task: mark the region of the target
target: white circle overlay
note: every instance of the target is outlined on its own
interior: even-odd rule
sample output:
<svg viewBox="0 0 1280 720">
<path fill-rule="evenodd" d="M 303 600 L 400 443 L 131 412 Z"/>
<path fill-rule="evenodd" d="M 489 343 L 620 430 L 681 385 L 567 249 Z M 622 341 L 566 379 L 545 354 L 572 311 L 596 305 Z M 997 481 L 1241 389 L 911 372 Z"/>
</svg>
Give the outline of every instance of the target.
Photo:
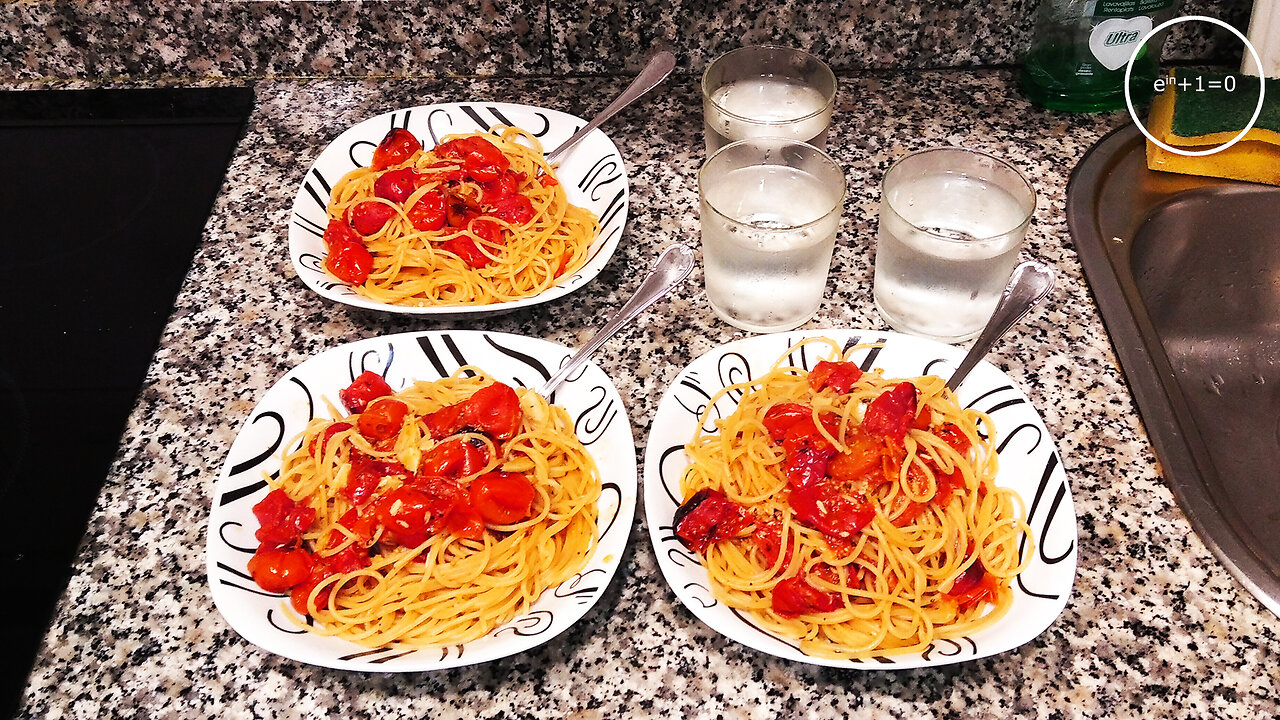
<svg viewBox="0 0 1280 720">
<path fill-rule="evenodd" d="M 1220 152 L 1239 142 L 1255 124 L 1261 113 L 1265 96 L 1265 82 L 1260 77 L 1259 88 L 1259 95 L 1255 111 L 1246 126 L 1234 137 L 1224 144 L 1207 150 L 1189 151 L 1173 147 L 1154 137 L 1143 124 L 1134 109 L 1130 88 L 1130 80 L 1133 66 L 1139 52 L 1151 37 L 1170 26 L 1187 21 L 1202 21 L 1217 25 L 1228 30 L 1241 40 L 1253 58 L 1257 67 L 1262 67 L 1262 62 L 1254 46 L 1247 37 L 1234 27 L 1221 20 L 1206 16 L 1194 15 L 1171 19 L 1155 27 L 1141 38 L 1126 66 L 1123 89 L 1128 110 L 1136 125 L 1146 138 L 1158 146 L 1172 153 L 1185 156 L 1206 156 Z"/>
</svg>

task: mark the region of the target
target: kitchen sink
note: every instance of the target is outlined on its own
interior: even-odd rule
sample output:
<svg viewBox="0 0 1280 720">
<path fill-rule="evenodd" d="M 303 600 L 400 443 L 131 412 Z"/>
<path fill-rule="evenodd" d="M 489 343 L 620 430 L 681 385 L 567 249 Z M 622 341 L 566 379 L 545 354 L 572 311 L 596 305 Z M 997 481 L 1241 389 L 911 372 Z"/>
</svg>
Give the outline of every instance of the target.
<svg viewBox="0 0 1280 720">
<path fill-rule="evenodd" d="M 1088 280 L 1160 462 L 1163 477 L 1198 534 L 1239 581 L 1269 609 L 1280 616 L 1280 414 L 1280 187 L 1150 171 L 1145 167 L 1145 138 L 1133 124 L 1110 134 L 1089 151 L 1073 173 L 1068 189 L 1067 221 Z"/>
</svg>

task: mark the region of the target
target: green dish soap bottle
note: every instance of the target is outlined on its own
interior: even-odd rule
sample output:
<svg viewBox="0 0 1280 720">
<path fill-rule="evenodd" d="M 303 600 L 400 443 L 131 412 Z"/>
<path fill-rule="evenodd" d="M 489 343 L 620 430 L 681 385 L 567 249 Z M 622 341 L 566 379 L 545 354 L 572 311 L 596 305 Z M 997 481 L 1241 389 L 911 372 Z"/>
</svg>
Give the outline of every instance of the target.
<svg viewBox="0 0 1280 720">
<path fill-rule="evenodd" d="M 1131 76 L 1131 94 L 1135 105 L 1144 104 L 1154 95 L 1154 81 L 1159 73 L 1160 49 L 1166 32 L 1161 32 L 1139 50 L 1139 42 L 1149 31 L 1175 15 L 1179 0 L 1042 0 L 1038 11 L 1033 41 L 1022 70 L 1022 84 L 1025 95 L 1034 103 L 1049 109 L 1079 112 L 1102 112 L 1125 108 L 1124 79 L 1127 62 L 1138 50 Z"/>
</svg>

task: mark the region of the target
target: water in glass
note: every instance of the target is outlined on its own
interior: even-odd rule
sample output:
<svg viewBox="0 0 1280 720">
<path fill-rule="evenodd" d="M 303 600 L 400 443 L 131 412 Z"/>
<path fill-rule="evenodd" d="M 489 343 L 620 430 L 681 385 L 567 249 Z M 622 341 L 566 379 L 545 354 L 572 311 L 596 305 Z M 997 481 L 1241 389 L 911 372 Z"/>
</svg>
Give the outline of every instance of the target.
<svg viewBox="0 0 1280 720">
<path fill-rule="evenodd" d="M 706 289 L 710 303 L 718 316 L 736 326 L 761 333 L 793 328 L 805 322 L 817 308 L 823 296 L 840 215 L 841 189 L 798 169 L 763 165 L 736 169 L 714 179 L 704 190 L 701 212 Z"/>
<path fill-rule="evenodd" d="M 785 137 L 824 149 L 832 108 L 820 90 L 801 81 L 778 76 L 762 76 L 738 80 L 717 88 L 704 103 L 704 122 L 708 155 L 730 142 L 751 137 Z"/>
<path fill-rule="evenodd" d="M 976 336 L 991 315 L 1017 261 L 1022 236 L 1029 218 L 1026 208 L 1004 188 L 979 178 L 940 173 L 910 179 L 895 187 L 881 207 L 874 275 L 874 298 L 878 310 L 892 326 L 947 342 L 961 342 Z"/>
</svg>

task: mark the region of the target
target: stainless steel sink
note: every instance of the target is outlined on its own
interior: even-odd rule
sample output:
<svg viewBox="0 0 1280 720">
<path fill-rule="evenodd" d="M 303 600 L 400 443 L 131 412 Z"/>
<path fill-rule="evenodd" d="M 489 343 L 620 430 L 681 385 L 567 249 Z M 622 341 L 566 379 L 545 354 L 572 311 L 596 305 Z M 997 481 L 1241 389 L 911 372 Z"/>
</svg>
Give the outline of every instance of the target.
<svg viewBox="0 0 1280 720">
<path fill-rule="evenodd" d="M 1145 166 L 1144 137 L 1132 124 L 1107 136 L 1085 155 L 1071 177 L 1067 205 L 1068 224 L 1091 287 L 1159 459 L 1164 478 L 1197 532 L 1238 580 L 1270 610 L 1280 616 L 1280 188 L 1150 171 Z"/>
</svg>

